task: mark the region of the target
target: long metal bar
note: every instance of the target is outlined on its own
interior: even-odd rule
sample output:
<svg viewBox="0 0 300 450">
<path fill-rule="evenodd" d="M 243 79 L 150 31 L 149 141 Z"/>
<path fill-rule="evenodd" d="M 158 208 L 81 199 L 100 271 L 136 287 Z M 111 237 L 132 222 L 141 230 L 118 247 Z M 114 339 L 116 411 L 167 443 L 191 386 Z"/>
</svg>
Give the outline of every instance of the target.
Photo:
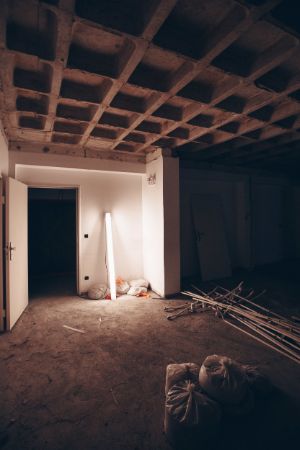
<svg viewBox="0 0 300 450">
<path fill-rule="evenodd" d="M 265 341 L 250 333 L 238 326 L 226 320 L 224 320 L 224 322 L 247 335 L 261 343 L 276 351 L 280 353 L 299 364 L 300 362 L 300 360 L 286 353 Z"/>
<path fill-rule="evenodd" d="M 186 291 L 185 294 L 190 295 L 196 300 L 199 298 L 199 300 L 205 303 L 206 302 L 217 307 L 222 310 L 232 311 L 244 316 L 245 317 L 254 320 L 254 316 L 256 321 L 260 323 L 266 327 L 272 329 L 276 331 L 280 334 L 283 334 L 292 339 L 300 343 L 300 336 L 295 335 L 291 332 L 289 326 L 287 330 L 280 327 L 282 325 L 280 322 L 280 326 L 271 323 L 268 317 L 264 316 L 259 313 L 258 314 L 254 311 L 250 312 L 243 310 L 239 307 L 232 305 L 223 304 L 219 302 L 198 296 L 190 292 Z"/>
</svg>

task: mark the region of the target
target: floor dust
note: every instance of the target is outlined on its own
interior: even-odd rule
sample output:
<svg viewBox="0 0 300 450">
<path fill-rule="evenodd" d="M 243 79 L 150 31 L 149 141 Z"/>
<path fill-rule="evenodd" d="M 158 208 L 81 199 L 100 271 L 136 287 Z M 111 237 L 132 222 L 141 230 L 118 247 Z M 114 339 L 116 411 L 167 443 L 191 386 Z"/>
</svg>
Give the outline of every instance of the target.
<svg viewBox="0 0 300 450">
<path fill-rule="evenodd" d="M 0 336 L 0 447 L 6 450 L 54 450 L 58 449 L 87 450 L 166 450 L 170 449 L 163 433 L 165 367 L 168 363 L 192 361 L 200 364 L 207 355 L 215 353 L 227 355 L 242 362 L 256 364 L 270 378 L 275 387 L 272 395 L 259 403 L 251 415 L 239 418 L 225 418 L 217 449 L 233 450 L 291 448 L 293 440 L 297 437 L 300 414 L 300 367 L 294 362 L 258 343 L 222 322 L 211 313 L 190 315 L 171 322 L 166 319 L 164 307 L 181 300 L 140 299 L 123 297 L 114 301 L 91 301 L 70 294 L 56 295 L 53 284 L 51 289 L 34 297 L 13 331 Z M 266 273 L 257 276 L 244 274 L 245 284 L 256 289 L 267 287 L 269 303 L 295 313 L 299 307 L 299 283 Z M 228 286 L 233 285 L 239 277 L 223 282 Z M 78 333 L 70 328 L 82 330 L 86 333 Z"/>
</svg>

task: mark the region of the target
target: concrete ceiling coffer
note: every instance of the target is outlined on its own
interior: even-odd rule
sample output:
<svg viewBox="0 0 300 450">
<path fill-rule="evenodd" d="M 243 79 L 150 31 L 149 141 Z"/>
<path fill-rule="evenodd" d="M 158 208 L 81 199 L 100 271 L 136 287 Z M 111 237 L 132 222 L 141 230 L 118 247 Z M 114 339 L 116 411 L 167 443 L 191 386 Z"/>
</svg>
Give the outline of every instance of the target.
<svg viewBox="0 0 300 450">
<path fill-rule="evenodd" d="M 86 154 L 90 152 L 102 159 L 104 154 L 140 159 L 158 148 L 171 148 L 174 154 L 182 158 L 232 165 L 294 168 L 300 161 L 295 150 L 300 139 L 300 52 L 299 48 L 300 28 L 300 5 L 290 0 L 210 0 L 52 0 L 1 0 L 0 47 L 2 92 L 0 96 L 1 114 L 5 130 L 11 142 L 19 142 L 20 151 L 28 151 L 24 141 L 38 145 L 47 144 L 50 152 L 58 154 Z"/>
</svg>

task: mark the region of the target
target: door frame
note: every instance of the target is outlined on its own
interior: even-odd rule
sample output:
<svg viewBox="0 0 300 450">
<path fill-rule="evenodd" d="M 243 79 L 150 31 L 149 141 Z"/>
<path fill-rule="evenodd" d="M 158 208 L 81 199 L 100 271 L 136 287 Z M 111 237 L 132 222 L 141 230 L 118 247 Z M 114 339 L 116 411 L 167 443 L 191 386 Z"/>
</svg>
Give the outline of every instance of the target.
<svg viewBox="0 0 300 450">
<path fill-rule="evenodd" d="M 29 189 L 33 188 L 46 189 L 74 189 L 76 194 L 76 198 L 75 202 L 76 206 L 76 287 L 77 295 L 81 295 L 80 288 L 81 271 L 80 268 L 80 237 L 81 233 L 80 218 L 80 196 L 81 194 L 80 189 L 80 185 L 50 184 L 31 183 L 27 185 Z"/>
</svg>

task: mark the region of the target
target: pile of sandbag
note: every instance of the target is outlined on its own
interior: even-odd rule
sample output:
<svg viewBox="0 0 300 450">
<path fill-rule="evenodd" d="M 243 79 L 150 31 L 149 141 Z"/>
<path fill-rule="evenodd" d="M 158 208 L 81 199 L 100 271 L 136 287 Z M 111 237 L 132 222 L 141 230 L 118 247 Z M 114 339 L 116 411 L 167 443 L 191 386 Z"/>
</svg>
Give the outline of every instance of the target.
<svg viewBox="0 0 300 450">
<path fill-rule="evenodd" d="M 250 413 L 254 406 L 254 399 L 257 392 L 263 393 L 268 391 L 270 387 L 267 379 L 255 368 L 243 365 L 225 356 L 213 355 L 206 358 L 200 367 L 193 363 L 171 364 L 167 366 L 165 392 L 166 398 L 164 427 L 167 438 L 175 448 L 192 450 L 202 445 L 207 449 L 214 446 L 220 427 L 222 415 L 238 415 Z"/>
<path fill-rule="evenodd" d="M 144 279 L 139 279 L 128 281 L 125 280 L 120 277 L 116 278 L 116 289 L 117 295 L 125 295 L 125 294 L 133 296 L 143 296 L 147 295 L 147 291 L 149 286 L 149 282 Z M 97 283 L 91 286 L 88 290 L 87 295 L 89 299 L 97 300 L 106 299 L 110 299 L 110 290 L 105 284 Z"/>
<path fill-rule="evenodd" d="M 123 280 L 123 279 L 119 277 L 116 281 L 117 293 L 119 295 L 123 295 L 125 294 L 133 296 L 141 296 L 144 294 L 146 294 L 148 289 L 149 283 L 147 280 L 143 279 L 138 279 L 129 281 Z"/>
</svg>

